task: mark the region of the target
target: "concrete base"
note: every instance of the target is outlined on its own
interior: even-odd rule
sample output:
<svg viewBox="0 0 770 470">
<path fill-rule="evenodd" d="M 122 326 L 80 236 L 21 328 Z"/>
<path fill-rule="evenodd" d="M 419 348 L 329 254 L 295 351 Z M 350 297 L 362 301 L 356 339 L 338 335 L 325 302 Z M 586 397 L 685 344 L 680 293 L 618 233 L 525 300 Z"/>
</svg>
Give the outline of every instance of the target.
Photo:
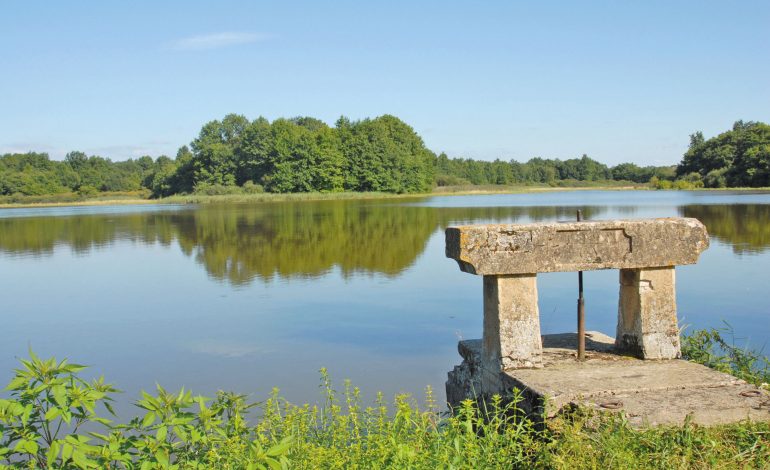
<svg viewBox="0 0 770 470">
<path fill-rule="evenodd" d="M 517 388 L 523 392 L 524 402 L 519 406 L 534 416 L 554 417 L 564 410 L 578 405 L 602 411 L 625 412 L 631 425 L 637 427 L 671 424 L 682 424 L 689 414 L 693 423 L 704 425 L 726 424 L 748 419 L 755 421 L 770 421 L 770 393 L 734 377 L 691 362 L 676 359 L 659 361 L 643 360 L 615 353 L 614 339 L 597 332 L 587 332 L 586 345 L 587 361 L 575 362 L 576 337 L 574 333 L 543 336 L 543 369 L 509 369 L 499 374 L 506 390 Z M 481 340 L 460 341 L 459 350 L 465 361 L 450 372 L 447 384 L 447 400 L 454 407 L 465 398 L 479 399 L 487 396 L 481 385 Z"/>
</svg>

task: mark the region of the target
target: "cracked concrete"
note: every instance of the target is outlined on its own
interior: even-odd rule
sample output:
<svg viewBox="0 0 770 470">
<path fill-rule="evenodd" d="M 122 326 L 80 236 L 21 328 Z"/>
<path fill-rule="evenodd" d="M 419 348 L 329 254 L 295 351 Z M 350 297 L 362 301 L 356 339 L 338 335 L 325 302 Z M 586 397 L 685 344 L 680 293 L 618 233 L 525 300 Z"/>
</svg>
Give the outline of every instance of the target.
<svg viewBox="0 0 770 470">
<path fill-rule="evenodd" d="M 625 413 L 631 425 L 635 427 L 675 424 L 682 424 L 689 415 L 693 423 L 704 425 L 727 424 L 747 419 L 758 421 L 770 421 L 770 393 L 729 375 L 683 360 L 647 361 L 616 353 L 614 339 L 599 332 L 587 332 L 587 361 L 575 362 L 577 337 L 574 333 L 543 336 L 543 367 L 539 369 L 509 369 L 499 373 L 503 391 L 521 390 L 525 399 L 521 408 L 531 413 L 551 418 L 572 407 L 583 406 L 600 411 Z M 451 406 L 468 397 L 485 397 L 498 391 L 487 391 L 479 379 L 481 364 L 481 343 L 478 339 L 460 342 L 459 349 L 464 361 L 451 372 L 447 384 L 447 396 Z"/>
</svg>

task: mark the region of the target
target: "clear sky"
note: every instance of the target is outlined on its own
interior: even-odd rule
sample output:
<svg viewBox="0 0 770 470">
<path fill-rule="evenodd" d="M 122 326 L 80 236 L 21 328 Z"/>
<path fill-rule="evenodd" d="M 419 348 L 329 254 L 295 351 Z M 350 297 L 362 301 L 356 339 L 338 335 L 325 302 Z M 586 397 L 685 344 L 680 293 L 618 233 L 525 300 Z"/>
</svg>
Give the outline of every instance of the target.
<svg viewBox="0 0 770 470">
<path fill-rule="evenodd" d="M 412 125 L 432 150 L 456 156 L 526 160 L 535 156 L 566 159 L 585 154 L 606 163 L 673 164 L 680 160 L 692 132 L 702 130 L 707 138 L 728 129 L 738 119 L 770 122 L 770 1 L 570 1 L 516 2 L 316 1 L 298 2 L 212 1 L 50 2 L 10 0 L 0 4 L 0 153 L 32 150 L 49 152 L 57 160 L 73 149 L 118 160 L 144 155 L 175 154 L 178 147 L 191 141 L 205 122 L 233 113 L 271 118 L 310 115 L 332 124 L 341 114 L 356 119 L 390 113 Z"/>
</svg>

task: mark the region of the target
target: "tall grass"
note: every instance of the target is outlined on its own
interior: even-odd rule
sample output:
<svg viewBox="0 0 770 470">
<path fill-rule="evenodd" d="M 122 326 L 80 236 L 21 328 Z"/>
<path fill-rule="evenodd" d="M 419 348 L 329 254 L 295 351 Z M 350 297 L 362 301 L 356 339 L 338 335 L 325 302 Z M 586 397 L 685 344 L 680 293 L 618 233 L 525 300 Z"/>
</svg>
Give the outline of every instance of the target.
<svg viewBox="0 0 770 470">
<path fill-rule="evenodd" d="M 255 203 L 268 202 L 301 201 L 337 200 L 360 199 L 403 198 L 420 196 L 425 194 L 400 194 L 373 192 L 326 192 L 290 193 L 244 193 L 239 192 L 231 194 L 214 194 L 196 193 L 185 195 L 175 195 L 157 200 L 162 203 L 193 204 L 232 203 Z"/>
<path fill-rule="evenodd" d="M 145 203 L 149 202 L 150 193 L 147 189 L 137 191 L 109 192 L 100 192 L 93 194 L 86 194 L 75 192 L 71 192 L 36 196 L 19 194 L 7 195 L 0 195 L 0 207 L 52 206 L 61 205 L 98 205 L 107 203 L 112 204 L 141 203 Z"/>
<path fill-rule="evenodd" d="M 711 368 L 730 374 L 760 387 L 769 388 L 770 380 L 770 359 L 759 351 L 737 346 L 732 327 L 726 323 L 724 327 L 699 330 L 683 337 L 682 346 L 683 357 Z M 729 342 L 724 336 L 730 336 Z"/>
<path fill-rule="evenodd" d="M 195 396 L 187 390 L 171 393 L 159 386 L 154 394 L 144 393 L 136 403 L 139 414 L 125 422 L 112 416 L 110 404 L 117 389 L 100 379 L 88 383 L 77 376 L 84 367 L 55 359 L 42 360 L 30 352 L 6 388 L 8 396 L 0 400 L 0 468 L 50 468 L 307 469 L 328 468 L 353 469 L 618 468 L 767 468 L 770 461 L 770 424 L 749 422 L 707 428 L 692 424 L 633 430 L 622 414 L 604 415 L 577 410 L 549 422 L 545 428 L 538 428 L 516 408 L 521 398 L 517 393 L 505 400 L 496 396 L 482 409 L 469 399 L 450 415 L 427 388 L 422 407 L 409 395 L 398 395 L 391 401 L 380 395 L 370 406 L 362 403 L 359 390 L 346 381 L 341 392 L 336 391 L 326 370 L 321 369 L 321 399 L 315 404 L 294 405 L 282 398 L 277 390 L 263 402 L 250 405 L 242 395 L 220 392 L 212 399 Z M 753 353 L 733 351 L 717 358 L 714 352 L 726 346 L 719 331 L 696 332 L 684 340 L 686 353 L 692 358 L 727 368 L 760 385 L 767 377 L 757 361 L 767 360 Z"/>
</svg>

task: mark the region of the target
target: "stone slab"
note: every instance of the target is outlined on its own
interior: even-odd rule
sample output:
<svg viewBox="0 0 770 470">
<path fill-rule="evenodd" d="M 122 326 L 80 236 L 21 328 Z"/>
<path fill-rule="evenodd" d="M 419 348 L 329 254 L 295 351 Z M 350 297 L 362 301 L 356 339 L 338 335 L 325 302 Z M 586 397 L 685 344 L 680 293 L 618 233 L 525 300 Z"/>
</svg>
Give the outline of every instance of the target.
<svg viewBox="0 0 770 470">
<path fill-rule="evenodd" d="M 725 424 L 748 419 L 756 421 L 770 421 L 770 393 L 731 376 L 685 360 L 646 361 L 614 353 L 614 339 L 598 332 L 587 332 L 587 361 L 575 362 L 576 333 L 543 336 L 543 369 L 515 369 L 504 371 L 502 375 L 507 387 L 518 388 L 524 392 L 523 409 L 542 413 L 549 418 L 558 415 L 562 410 L 579 405 L 610 412 L 625 412 L 632 426 L 682 424 L 689 414 L 693 422 L 703 425 Z M 461 341 L 458 348 L 465 361 L 452 372 L 447 383 L 447 395 L 450 403 L 471 388 L 477 391 L 481 384 L 473 382 L 473 368 L 480 364 L 481 344 L 479 340 Z M 466 379 L 465 391 L 457 385 Z"/>
<path fill-rule="evenodd" d="M 551 223 L 473 225 L 446 228 L 446 256 L 457 261 L 462 271 L 482 275 L 525 274 L 529 273 L 641 268 L 694 264 L 709 244 L 706 227 L 695 218 L 658 218 L 652 219 L 618 220 Z"/>
</svg>

